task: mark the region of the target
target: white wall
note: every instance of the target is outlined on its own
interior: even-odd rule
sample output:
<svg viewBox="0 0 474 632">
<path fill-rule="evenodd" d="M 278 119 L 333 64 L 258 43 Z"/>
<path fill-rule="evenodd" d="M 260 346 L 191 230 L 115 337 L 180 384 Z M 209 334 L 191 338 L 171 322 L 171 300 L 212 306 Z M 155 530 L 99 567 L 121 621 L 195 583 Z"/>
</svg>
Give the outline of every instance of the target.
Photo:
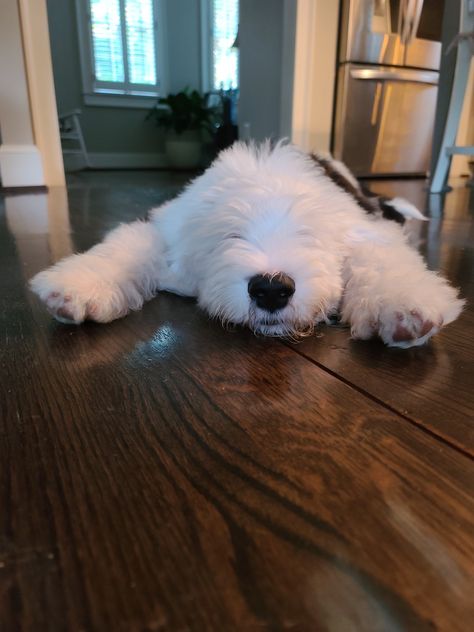
<svg viewBox="0 0 474 632">
<path fill-rule="evenodd" d="M 49 186 L 64 186 L 65 182 L 62 154 L 59 134 L 57 109 L 55 96 L 46 4 L 46 0 L 18 0 L 19 4 L 22 33 L 23 51 L 26 64 L 26 70 L 30 108 L 35 143 L 39 150 L 41 155 L 45 183 Z"/>
<path fill-rule="evenodd" d="M 2 144 L 0 148 L 0 178 L 4 187 L 45 185 L 45 179 L 41 155 L 36 145 L 33 130 L 33 124 L 28 89 L 26 64 L 24 56 L 19 8 L 17 0 L 2 0 L 0 30 L 0 124 L 2 131 Z"/>
<path fill-rule="evenodd" d="M 339 3 L 332 0 L 298 0 L 297 7 L 294 86 L 293 93 L 292 140 L 307 151 L 316 151 L 329 152 L 330 148 L 336 72 Z"/>
<path fill-rule="evenodd" d="M 0 176 L 3 187 L 58 186 L 64 185 L 64 173 L 57 126 L 57 116 L 54 94 L 46 16 L 45 0 L 2 0 L 0 26 L 0 124 L 2 132 L 2 144 L 0 148 Z"/>
</svg>

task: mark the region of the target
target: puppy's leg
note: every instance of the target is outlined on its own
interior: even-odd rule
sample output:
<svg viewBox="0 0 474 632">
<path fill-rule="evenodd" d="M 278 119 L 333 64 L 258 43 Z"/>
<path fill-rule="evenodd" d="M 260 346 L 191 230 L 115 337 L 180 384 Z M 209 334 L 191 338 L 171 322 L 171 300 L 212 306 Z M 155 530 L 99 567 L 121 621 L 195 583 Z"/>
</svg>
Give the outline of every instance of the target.
<svg viewBox="0 0 474 632">
<path fill-rule="evenodd" d="M 30 287 L 44 302 L 51 313 L 60 321 L 78 324 L 87 319 L 103 322 L 108 322 L 125 315 L 130 309 L 139 310 L 144 301 L 152 297 L 157 287 L 159 275 L 164 265 L 162 240 L 155 226 L 151 223 L 137 221 L 127 225 L 122 225 L 107 235 L 104 241 L 85 253 L 72 256 L 62 260 L 50 268 L 36 275 L 30 282 Z"/>
<path fill-rule="evenodd" d="M 354 338 L 367 339 L 377 334 L 387 345 L 406 348 L 423 344 L 443 326 L 457 318 L 465 301 L 458 299 L 456 290 L 449 285 L 447 281 L 434 272 L 428 270 L 421 256 L 401 240 L 394 244 L 376 244 L 364 242 L 352 246 L 343 273 L 345 287 L 342 305 L 342 319 L 351 324 L 351 333 Z"/>
</svg>

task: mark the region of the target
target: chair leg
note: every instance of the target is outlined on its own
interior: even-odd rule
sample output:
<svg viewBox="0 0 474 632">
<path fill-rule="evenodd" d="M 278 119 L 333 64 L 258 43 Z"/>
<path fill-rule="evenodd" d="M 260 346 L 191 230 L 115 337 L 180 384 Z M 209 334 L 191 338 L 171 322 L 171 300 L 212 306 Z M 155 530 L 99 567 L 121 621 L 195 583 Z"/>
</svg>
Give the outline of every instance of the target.
<svg viewBox="0 0 474 632">
<path fill-rule="evenodd" d="M 439 154 L 435 169 L 433 173 L 430 189 L 431 193 L 437 193 L 442 192 L 445 188 L 452 157 L 446 150 L 456 144 L 456 138 L 469 74 L 471 58 L 471 52 L 469 42 L 461 42 L 458 47 L 454 78 L 449 107 Z"/>
<path fill-rule="evenodd" d="M 74 125 L 78 140 L 83 156 L 86 166 L 90 168 L 91 166 L 90 160 L 88 154 L 85 143 L 80 123 L 77 114 L 73 116 Z"/>
</svg>

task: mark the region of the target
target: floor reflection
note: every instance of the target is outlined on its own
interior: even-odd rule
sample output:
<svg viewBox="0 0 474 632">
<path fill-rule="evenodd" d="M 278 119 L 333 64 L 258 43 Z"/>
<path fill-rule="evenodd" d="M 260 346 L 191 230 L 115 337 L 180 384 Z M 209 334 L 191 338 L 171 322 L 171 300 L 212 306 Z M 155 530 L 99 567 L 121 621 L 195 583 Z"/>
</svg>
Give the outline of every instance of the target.
<svg viewBox="0 0 474 632">
<path fill-rule="evenodd" d="M 61 187 L 53 187 L 46 193 L 41 193 L 7 196 L 5 200 L 5 207 L 7 227 L 14 238 L 19 256 L 22 263 L 22 268 L 25 279 L 29 279 L 37 272 L 74 252 L 71 232 L 67 190 Z"/>
</svg>

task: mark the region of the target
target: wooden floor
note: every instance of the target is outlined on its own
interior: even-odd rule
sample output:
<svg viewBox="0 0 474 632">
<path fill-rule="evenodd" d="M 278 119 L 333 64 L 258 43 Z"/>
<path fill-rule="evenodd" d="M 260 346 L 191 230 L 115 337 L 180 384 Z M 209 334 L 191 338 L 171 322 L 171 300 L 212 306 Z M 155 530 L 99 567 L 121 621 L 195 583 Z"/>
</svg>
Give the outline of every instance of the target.
<svg viewBox="0 0 474 632">
<path fill-rule="evenodd" d="M 404 195 L 433 213 L 431 223 L 414 223 L 413 234 L 432 267 L 443 271 L 471 302 L 461 317 L 425 347 L 404 351 L 385 348 L 380 342 L 351 342 L 347 329 L 322 327 L 314 337 L 296 345 L 256 337 L 246 330 L 225 331 L 201 313 L 193 301 L 163 293 L 141 311 L 109 325 L 65 326 L 53 321 L 24 286 L 29 276 L 66 254 L 89 247 L 117 223 L 144 216 L 148 208 L 175 194 L 183 184 L 183 175 L 159 173 L 88 173 L 71 176 L 68 190 L 6 197 L 0 208 L 0 631 L 228 631 L 277 630 L 346 632 L 359 631 L 472 631 L 474 603 L 474 192 L 465 187 L 428 200 L 421 181 L 377 182 L 376 190 Z"/>
</svg>

